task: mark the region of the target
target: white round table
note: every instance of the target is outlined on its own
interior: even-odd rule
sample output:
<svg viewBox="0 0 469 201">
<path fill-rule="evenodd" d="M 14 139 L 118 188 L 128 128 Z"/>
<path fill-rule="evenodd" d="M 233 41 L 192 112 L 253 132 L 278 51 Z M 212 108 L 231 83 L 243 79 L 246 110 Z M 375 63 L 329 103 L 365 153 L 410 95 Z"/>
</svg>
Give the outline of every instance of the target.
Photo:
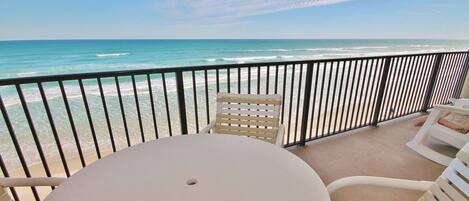
<svg viewBox="0 0 469 201">
<path fill-rule="evenodd" d="M 212 201 L 330 201 L 325 185 L 316 173 L 302 160 L 288 151 L 262 141 L 250 138 L 231 135 L 211 134 L 191 134 L 160 139 L 133 146 L 110 155 L 92 164 L 76 173 L 59 186 L 44 200 L 47 201 Z"/>
</svg>

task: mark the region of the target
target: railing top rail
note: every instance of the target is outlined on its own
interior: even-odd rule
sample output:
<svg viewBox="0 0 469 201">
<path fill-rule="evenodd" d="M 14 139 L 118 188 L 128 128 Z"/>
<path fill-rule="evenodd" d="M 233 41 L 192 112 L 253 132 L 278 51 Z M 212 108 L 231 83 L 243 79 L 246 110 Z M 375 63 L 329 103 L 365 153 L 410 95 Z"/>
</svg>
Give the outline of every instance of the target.
<svg viewBox="0 0 469 201">
<path fill-rule="evenodd" d="M 69 80 L 85 79 L 100 78 L 124 76 L 139 75 L 163 73 L 205 70 L 225 69 L 232 68 L 244 68 L 256 66 L 267 66 L 286 65 L 310 63 L 335 62 L 354 60 L 378 59 L 398 57 L 419 56 L 428 55 L 447 54 L 468 53 L 468 51 L 448 51 L 444 52 L 419 53 L 409 54 L 386 55 L 376 56 L 354 57 L 322 59 L 305 60 L 270 62 L 234 64 L 205 65 L 195 66 L 170 67 L 162 68 L 139 69 L 133 70 L 108 71 L 100 72 L 64 74 L 23 77 L 0 79 L 0 86 L 20 84 L 24 84 L 42 82 L 64 81 Z"/>
</svg>

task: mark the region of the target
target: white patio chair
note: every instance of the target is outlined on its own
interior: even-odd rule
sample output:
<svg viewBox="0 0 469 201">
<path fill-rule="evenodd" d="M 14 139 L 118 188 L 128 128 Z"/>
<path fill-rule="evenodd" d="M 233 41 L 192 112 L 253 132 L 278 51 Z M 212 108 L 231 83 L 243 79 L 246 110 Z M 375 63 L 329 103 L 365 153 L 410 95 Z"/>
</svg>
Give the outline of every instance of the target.
<svg viewBox="0 0 469 201">
<path fill-rule="evenodd" d="M 13 201 L 6 189 L 6 188 L 13 187 L 23 187 L 42 186 L 57 186 L 61 184 L 62 182 L 66 180 L 66 178 L 52 177 L 46 177 L 44 178 L 0 178 L 0 201 Z"/>
<path fill-rule="evenodd" d="M 206 128 L 202 129 L 200 133 L 209 133 L 211 130 L 213 133 L 224 134 L 228 134 L 253 137 L 280 146 L 283 144 L 284 127 L 279 122 L 280 110 L 282 102 L 281 95 L 261 95 L 237 94 L 219 93 L 217 96 L 217 104 L 216 119 L 209 124 Z"/>
<path fill-rule="evenodd" d="M 454 106 L 444 105 L 438 105 L 434 107 L 423 126 L 420 129 L 412 141 L 408 142 L 407 146 L 418 153 L 431 160 L 443 165 L 448 166 L 453 158 L 445 155 L 434 150 L 429 147 L 425 144 L 429 138 L 433 138 L 443 142 L 459 149 L 463 147 L 469 140 L 469 134 L 463 134 L 452 129 L 446 127 L 438 123 L 438 120 L 444 115 L 448 113 L 452 113 L 465 115 L 469 115 L 469 108 L 466 108 L 464 100 L 455 100 Z"/>
<path fill-rule="evenodd" d="M 400 179 L 366 176 L 355 176 L 339 179 L 329 184 L 327 187 L 329 194 L 333 193 L 337 190 L 344 187 L 356 185 L 368 185 L 404 189 L 422 191 L 426 191 L 418 201 L 468 201 L 469 191 L 469 185 L 467 182 L 469 178 L 469 142 L 458 152 L 457 156 L 444 171 L 441 176 L 437 178 L 435 182 L 425 181 L 416 181 Z"/>
</svg>

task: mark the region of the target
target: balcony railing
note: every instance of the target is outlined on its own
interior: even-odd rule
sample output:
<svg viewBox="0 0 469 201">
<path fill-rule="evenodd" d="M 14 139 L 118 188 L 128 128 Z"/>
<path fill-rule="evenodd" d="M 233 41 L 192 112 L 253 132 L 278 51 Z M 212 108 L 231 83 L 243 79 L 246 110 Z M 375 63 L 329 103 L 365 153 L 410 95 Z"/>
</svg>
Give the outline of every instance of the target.
<svg viewBox="0 0 469 201">
<path fill-rule="evenodd" d="M 58 75 L 4 79 L 0 81 L 0 108 L 3 116 L 0 120 L 0 166 L 4 176 L 8 177 L 10 172 L 19 170 L 27 177 L 31 176 L 30 165 L 38 163 L 43 168 L 43 175 L 32 176 L 53 176 L 48 161 L 57 158 L 62 167 L 54 172 L 62 172 L 67 176 L 72 175 L 71 169 L 77 170 L 106 154 L 150 140 L 171 136 L 198 132 L 214 118 L 216 93 L 222 92 L 258 94 L 282 94 L 283 102 L 280 121 L 286 127 L 285 146 L 302 145 L 309 141 L 367 126 L 418 112 L 425 111 L 435 105 L 448 103 L 449 98 L 458 98 L 461 93 L 469 66 L 469 52 L 442 52 L 435 53 L 298 61 L 183 67 Z M 32 192 L 36 200 L 40 200 L 37 190 L 32 187 Z M 11 188 L 14 199 L 19 200 L 16 190 Z M 72 158 L 80 162 L 73 167 Z"/>
</svg>

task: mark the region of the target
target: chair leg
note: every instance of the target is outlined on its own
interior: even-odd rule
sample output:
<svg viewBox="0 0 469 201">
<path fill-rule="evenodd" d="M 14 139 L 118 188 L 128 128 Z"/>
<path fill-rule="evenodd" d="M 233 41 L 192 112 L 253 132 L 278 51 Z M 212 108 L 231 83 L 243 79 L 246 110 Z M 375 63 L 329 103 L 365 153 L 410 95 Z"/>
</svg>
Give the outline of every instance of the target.
<svg viewBox="0 0 469 201">
<path fill-rule="evenodd" d="M 421 143 L 416 143 L 413 141 L 410 142 L 406 144 L 409 148 L 410 148 L 416 152 L 429 159 L 442 165 L 448 166 L 452 160 L 453 158 L 447 156 L 436 151 Z"/>
</svg>

